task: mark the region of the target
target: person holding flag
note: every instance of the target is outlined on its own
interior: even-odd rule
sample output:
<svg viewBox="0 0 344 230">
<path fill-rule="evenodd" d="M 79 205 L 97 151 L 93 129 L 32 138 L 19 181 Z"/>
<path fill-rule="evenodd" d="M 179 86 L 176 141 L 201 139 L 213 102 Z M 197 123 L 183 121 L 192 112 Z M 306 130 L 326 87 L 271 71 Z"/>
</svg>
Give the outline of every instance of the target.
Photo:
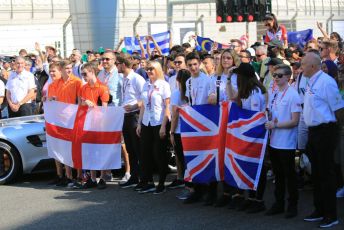
<svg viewBox="0 0 344 230">
<path fill-rule="evenodd" d="M 300 113 L 302 110 L 299 96 L 296 90 L 288 84 L 290 78 L 292 74 L 291 68 L 287 65 L 283 64 L 279 64 L 275 66 L 275 70 L 272 76 L 278 87 L 278 91 L 273 96 L 273 98 L 269 104 L 269 120 L 265 125 L 266 129 L 271 130 L 270 143 L 269 149 L 272 166 L 275 177 L 275 195 L 276 201 L 266 213 L 266 215 L 276 215 L 285 211 L 285 189 L 287 186 L 288 194 L 289 194 L 287 211 L 284 216 L 287 218 L 291 218 L 297 216 L 297 209 L 298 195 L 295 165 L 295 153 L 297 142 L 297 128 L 299 121 Z"/>
<path fill-rule="evenodd" d="M 109 91 L 107 86 L 102 83 L 98 80 L 96 75 L 97 71 L 97 67 L 91 63 L 85 63 L 81 68 L 81 74 L 86 83 L 87 84 L 83 85 L 79 92 L 79 105 L 83 106 L 94 107 L 98 105 L 101 106 L 107 106 L 109 99 Z M 106 177 L 106 171 L 102 169 L 99 181 L 97 185 L 96 176 L 96 171 L 91 169 L 91 176 L 86 182 L 83 186 L 84 189 L 96 187 L 99 189 L 106 189 L 105 175 Z"/>
</svg>

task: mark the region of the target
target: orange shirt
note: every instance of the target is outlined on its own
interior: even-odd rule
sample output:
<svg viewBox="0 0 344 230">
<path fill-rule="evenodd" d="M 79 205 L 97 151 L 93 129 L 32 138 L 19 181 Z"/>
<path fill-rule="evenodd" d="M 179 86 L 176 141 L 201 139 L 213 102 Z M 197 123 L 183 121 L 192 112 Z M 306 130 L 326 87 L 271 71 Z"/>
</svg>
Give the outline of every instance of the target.
<svg viewBox="0 0 344 230">
<path fill-rule="evenodd" d="M 63 78 L 59 78 L 61 79 L 55 81 L 49 85 L 48 92 L 48 97 L 56 97 L 56 100 L 62 102 L 72 104 L 76 104 L 77 102 L 77 98 L 79 91 L 82 86 L 82 81 L 78 78 L 73 75 L 70 75 L 67 81 L 64 81 Z"/>
<path fill-rule="evenodd" d="M 83 100 L 89 100 L 95 105 L 97 105 L 98 98 L 100 98 L 102 102 L 108 102 L 109 100 L 109 91 L 107 86 L 102 83 L 98 80 L 97 81 L 94 86 L 92 86 L 88 83 L 82 86 L 79 92 L 79 97 Z"/>
</svg>

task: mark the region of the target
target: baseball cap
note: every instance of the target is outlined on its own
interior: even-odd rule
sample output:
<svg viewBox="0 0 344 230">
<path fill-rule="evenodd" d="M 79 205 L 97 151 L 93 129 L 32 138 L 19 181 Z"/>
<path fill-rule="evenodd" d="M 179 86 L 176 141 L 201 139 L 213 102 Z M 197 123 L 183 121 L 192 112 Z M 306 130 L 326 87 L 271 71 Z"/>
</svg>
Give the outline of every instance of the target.
<svg viewBox="0 0 344 230">
<path fill-rule="evenodd" d="M 284 47 L 282 42 L 281 41 L 277 39 L 275 39 L 271 40 L 268 44 L 268 46 L 275 47 L 283 49 L 283 47 Z"/>
<path fill-rule="evenodd" d="M 273 65 L 274 66 L 279 64 L 283 64 L 283 61 L 279 58 L 271 58 L 268 63 L 264 64 L 268 66 L 269 65 Z"/>
</svg>

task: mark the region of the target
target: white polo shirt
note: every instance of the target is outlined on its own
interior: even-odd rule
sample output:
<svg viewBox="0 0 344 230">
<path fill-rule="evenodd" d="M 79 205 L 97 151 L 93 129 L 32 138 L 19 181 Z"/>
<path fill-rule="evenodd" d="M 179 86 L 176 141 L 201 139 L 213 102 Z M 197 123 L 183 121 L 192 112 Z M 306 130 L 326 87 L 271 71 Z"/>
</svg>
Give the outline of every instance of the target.
<svg viewBox="0 0 344 230">
<path fill-rule="evenodd" d="M 177 89 L 173 92 L 172 92 L 170 101 L 171 107 L 172 108 L 173 106 L 177 106 L 177 107 L 187 104 L 187 102 L 183 101 L 181 98 L 181 94 L 179 89 Z M 180 123 L 178 119 L 177 123 L 178 122 L 175 132 L 175 133 L 179 134 L 180 132 Z"/>
<path fill-rule="evenodd" d="M 145 79 L 140 75 L 131 70 L 131 71 L 127 76 L 123 78 L 122 93 L 123 100 L 122 101 L 122 106 L 128 105 L 132 105 L 137 104 L 141 97 L 143 87 L 145 83 Z M 133 112 L 135 111 L 130 111 Z"/>
<path fill-rule="evenodd" d="M 163 121 L 165 110 L 166 109 L 165 102 L 166 99 L 171 97 L 171 92 L 169 84 L 164 80 L 157 79 L 153 84 L 149 81 L 144 84 L 141 96 L 144 104 L 144 112 L 142 122 L 145 126 L 149 125 L 154 126 L 161 125 Z"/>
<path fill-rule="evenodd" d="M 246 99 L 241 99 L 242 103 L 242 108 L 245 109 L 255 111 L 265 111 L 266 106 L 264 93 L 262 95 L 261 89 L 257 87 L 256 89 L 251 92 L 250 96 Z"/>
<path fill-rule="evenodd" d="M 168 79 L 168 82 L 170 86 L 171 91 L 172 93 L 176 90 L 178 89 L 177 79 L 176 81 L 177 74 L 176 74 L 172 76 Z"/>
<path fill-rule="evenodd" d="M 189 98 L 189 104 L 190 102 L 190 96 L 192 101 L 192 105 L 196 105 L 207 104 L 208 102 L 208 98 L 210 91 L 211 79 L 207 75 L 202 72 L 201 71 L 197 77 L 190 77 L 186 82 L 186 91 L 185 96 Z"/>
<path fill-rule="evenodd" d="M 11 95 L 11 101 L 14 103 L 18 103 L 25 98 L 25 97 L 30 89 L 34 89 L 36 88 L 35 79 L 33 74 L 24 70 L 19 74 L 16 73 L 18 72 L 11 72 L 11 73 L 8 80 L 6 85 L 6 89 L 10 91 Z M 31 103 L 30 99 L 27 103 Z"/>
<path fill-rule="evenodd" d="M 278 121 L 278 123 L 286 122 L 292 120 L 292 113 L 298 112 L 302 111 L 301 105 L 300 98 L 296 90 L 292 87 L 288 87 L 284 92 L 279 91 L 274 95 L 272 100 L 270 103 L 269 107 L 272 114 L 272 121 Z M 296 149 L 297 139 L 297 133 L 298 127 L 296 126 L 292 128 L 278 128 L 272 129 L 270 140 L 270 146 L 274 148 L 281 149 Z"/>
<path fill-rule="evenodd" d="M 3 81 L 1 79 L 0 81 L 0 97 L 5 97 L 5 86 Z"/>
<path fill-rule="evenodd" d="M 336 122 L 335 111 L 336 111 L 344 107 L 344 102 L 341 96 L 337 85 L 334 79 L 330 76 L 322 71 L 318 71 L 309 79 L 309 83 L 306 89 L 304 100 L 304 118 L 306 125 L 310 127 L 319 125 L 325 123 Z"/>
<path fill-rule="evenodd" d="M 301 100 L 301 103 L 304 103 L 304 97 L 306 90 L 306 89 L 309 79 L 305 77 L 302 75 L 300 79 L 300 75 L 298 75 L 295 81 L 291 86 L 298 92 Z"/>
</svg>

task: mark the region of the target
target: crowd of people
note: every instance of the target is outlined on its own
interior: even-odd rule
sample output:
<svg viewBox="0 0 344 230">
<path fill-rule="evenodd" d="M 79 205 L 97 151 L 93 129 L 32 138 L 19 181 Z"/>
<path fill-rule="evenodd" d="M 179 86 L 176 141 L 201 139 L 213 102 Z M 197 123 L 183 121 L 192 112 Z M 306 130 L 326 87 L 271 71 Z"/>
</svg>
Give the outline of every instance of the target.
<svg viewBox="0 0 344 230">
<path fill-rule="evenodd" d="M 63 59 L 57 55 L 54 47 L 47 46 L 43 52 L 37 42 L 34 54 L 27 53 L 23 48 L 16 57 L 2 59 L 1 64 L 0 99 L 2 117 L 17 117 L 44 113 L 43 101 L 52 100 L 85 106 L 122 106 L 125 111 L 123 130 L 122 155 L 125 165 L 125 175 L 118 185 L 124 188 L 132 188 L 140 193 L 162 194 L 168 189 L 185 188 L 177 197 L 187 204 L 203 201 L 205 205 L 224 206 L 249 213 L 265 212 L 264 195 L 268 170 L 272 169 L 275 180 L 275 202 L 264 214 L 269 215 L 284 213 L 286 218 L 297 217 L 297 206 L 299 201 L 298 188 L 301 179 L 308 175 L 312 184 L 314 193 L 314 210 L 304 221 L 320 221 L 319 227 L 329 227 L 338 224 L 336 198 L 344 197 L 344 54 L 342 38 L 335 31 L 329 35 L 317 24 L 324 36 L 308 41 L 304 47 L 288 43 L 285 26 L 279 25 L 275 15 L 268 14 L 264 21 L 267 30 L 264 41 L 255 43 L 250 47 L 239 39 L 231 39 L 229 49 L 219 49 L 215 43 L 211 51 L 199 51 L 199 46 L 192 47 L 189 43 L 171 46 L 169 55 L 165 57 L 152 36 L 147 36 L 145 41 L 154 43 L 155 47 L 152 52 L 143 48 L 142 41 L 138 41 L 142 50 L 130 54 L 124 49 L 120 50 L 122 40 L 115 50 L 105 50 L 101 53 L 87 50 L 87 61 L 82 62 L 82 53 L 75 48 L 69 58 Z M 180 132 L 179 107 L 185 105 L 218 104 L 223 101 L 233 101 L 244 109 L 267 112 L 268 122 L 264 125 L 270 134 L 257 191 L 246 191 L 232 187 L 223 182 L 213 182 L 209 184 L 197 184 L 184 181 L 185 163 Z M 94 188 L 105 189 L 107 181 L 111 180 L 111 171 L 103 170 L 97 182 L 97 171 L 86 174 L 79 168 L 75 176 L 71 168 L 56 161 L 57 177 L 52 183 L 56 185 L 84 189 Z M 177 168 L 177 178 L 165 187 L 168 165 L 167 147 L 171 144 L 174 150 Z M 157 187 L 153 175 L 155 169 L 158 173 Z M 295 159 L 301 159 L 303 167 L 298 167 Z M 311 172 L 307 164 L 308 158 L 311 163 Z M 3 168 L 0 156 L 0 173 Z M 221 197 L 217 190 L 222 187 Z"/>
</svg>

